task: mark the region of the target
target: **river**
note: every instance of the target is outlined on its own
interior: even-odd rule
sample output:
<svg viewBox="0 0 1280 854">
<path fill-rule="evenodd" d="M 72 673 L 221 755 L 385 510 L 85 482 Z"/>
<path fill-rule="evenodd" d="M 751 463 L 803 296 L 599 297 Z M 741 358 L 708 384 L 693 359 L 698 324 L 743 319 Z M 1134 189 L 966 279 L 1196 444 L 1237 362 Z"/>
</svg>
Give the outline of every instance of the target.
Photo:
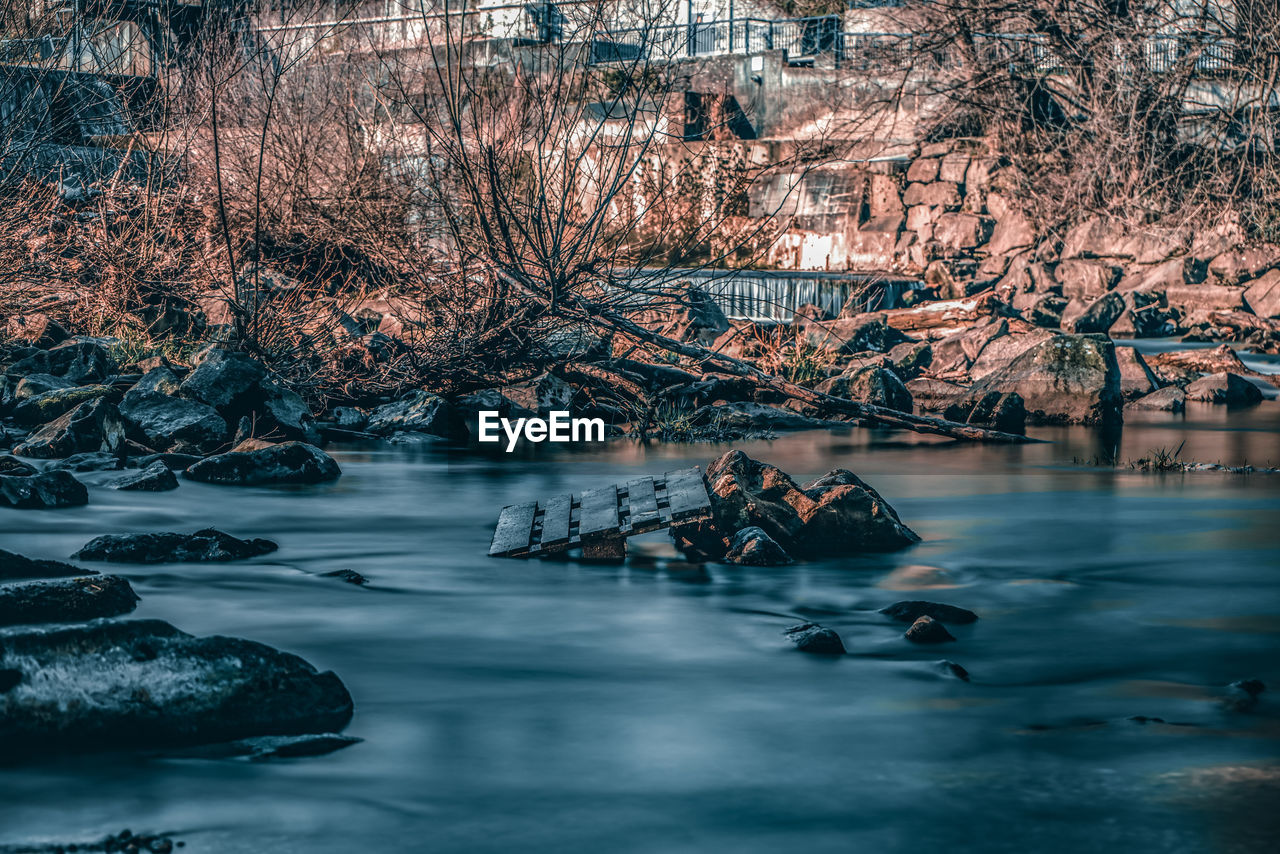
<svg viewBox="0 0 1280 854">
<path fill-rule="evenodd" d="M 679 561 L 662 533 L 638 539 L 626 566 L 489 559 L 484 555 L 500 505 L 710 461 L 727 445 L 642 446 L 626 440 L 587 450 L 475 457 L 426 446 L 336 446 L 343 478 L 319 487 L 237 489 L 184 482 L 175 493 L 147 494 L 92 488 L 89 506 L 59 511 L 0 511 L 0 540 L 28 556 L 64 558 L 99 533 L 207 527 L 279 541 L 278 553 L 244 563 L 120 567 L 143 599 L 135 616 L 166 619 L 189 633 L 240 635 L 289 650 L 343 677 L 357 703 L 349 733 L 366 740 L 328 756 L 271 763 L 100 754 L 0 769 L 0 842 L 85 841 L 121 830 L 176 833 L 190 852 L 777 852 L 1038 851 L 1247 852 L 1273 850 L 1280 789 L 1280 475 L 1153 474 L 1090 464 L 1113 454 L 1122 461 L 1181 444 L 1183 459 L 1280 466 L 1280 403 L 1269 401 L 1244 411 L 1193 403 L 1186 415 L 1132 415 L 1118 444 L 1086 428 L 1032 428 L 1051 443 L 1011 447 L 966 445 L 873 430 L 803 432 L 737 446 L 801 478 L 848 467 L 880 490 L 924 542 L 901 553 L 816 561 L 787 568 L 694 567 Z M 911 646 L 875 609 L 911 597 L 968 606 L 982 617 L 944 648 Z M 807 618 L 838 630 L 851 654 L 835 661 L 791 650 L 780 631 Z M 1227 683 L 1248 677 L 1271 686 L 1253 713 L 1228 712 L 1218 703 Z M 972 682 L 941 676 L 932 664 L 944 656 L 965 666 Z M 354 568 L 372 580 L 362 589 L 318 573 Z M 113 475 L 82 475 L 93 486 Z"/>
</svg>

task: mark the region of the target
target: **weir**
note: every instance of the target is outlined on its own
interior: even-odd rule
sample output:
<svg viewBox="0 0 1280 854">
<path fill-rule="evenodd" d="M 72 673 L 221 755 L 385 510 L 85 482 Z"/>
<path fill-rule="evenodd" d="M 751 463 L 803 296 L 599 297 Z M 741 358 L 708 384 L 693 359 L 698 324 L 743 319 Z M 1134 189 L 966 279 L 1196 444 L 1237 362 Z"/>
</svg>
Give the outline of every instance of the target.
<svg viewBox="0 0 1280 854">
<path fill-rule="evenodd" d="M 669 271 L 663 278 L 672 283 L 687 282 L 709 293 L 729 318 L 769 322 L 791 322 L 798 307 L 814 305 L 836 317 L 853 296 L 858 295 L 860 311 L 873 311 L 899 307 L 904 294 L 922 284 L 918 279 L 885 273 L 852 272 L 690 269 Z"/>
</svg>

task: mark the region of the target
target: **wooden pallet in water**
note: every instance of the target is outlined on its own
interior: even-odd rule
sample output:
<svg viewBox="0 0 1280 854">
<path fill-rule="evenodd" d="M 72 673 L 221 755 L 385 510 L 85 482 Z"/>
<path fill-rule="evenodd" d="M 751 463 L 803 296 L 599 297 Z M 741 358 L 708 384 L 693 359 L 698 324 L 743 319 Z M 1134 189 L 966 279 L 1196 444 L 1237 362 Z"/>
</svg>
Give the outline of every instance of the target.
<svg viewBox="0 0 1280 854">
<path fill-rule="evenodd" d="M 701 470 L 696 467 L 654 477 L 636 478 L 625 483 L 588 490 L 579 495 L 563 494 L 541 501 L 503 507 L 488 554 L 497 557 L 528 558 L 581 547 L 585 558 L 617 559 L 625 555 L 625 537 L 663 529 L 675 524 L 709 520 L 712 512 Z"/>
</svg>

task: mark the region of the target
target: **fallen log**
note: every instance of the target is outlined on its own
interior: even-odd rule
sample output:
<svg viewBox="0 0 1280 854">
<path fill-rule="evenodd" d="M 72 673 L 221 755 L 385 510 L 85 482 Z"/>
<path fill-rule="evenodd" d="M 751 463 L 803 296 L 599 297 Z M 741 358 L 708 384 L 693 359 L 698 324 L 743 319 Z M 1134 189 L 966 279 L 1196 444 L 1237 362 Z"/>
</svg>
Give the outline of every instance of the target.
<svg viewBox="0 0 1280 854">
<path fill-rule="evenodd" d="M 588 321 L 604 325 L 655 346 L 714 366 L 721 372 L 750 379 L 759 387 L 771 389 L 789 398 L 813 405 L 821 409 L 853 416 L 871 423 L 923 433 L 971 441 L 1011 444 L 1029 443 L 1040 441 L 1021 435 L 1011 434 L 932 417 L 905 413 L 818 392 L 766 373 L 744 361 L 715 352 L 700 346 L 681 342 L 646 329 L 623 316 L 602 306 L 585 302 L 579 304 Z"/>
</svg>

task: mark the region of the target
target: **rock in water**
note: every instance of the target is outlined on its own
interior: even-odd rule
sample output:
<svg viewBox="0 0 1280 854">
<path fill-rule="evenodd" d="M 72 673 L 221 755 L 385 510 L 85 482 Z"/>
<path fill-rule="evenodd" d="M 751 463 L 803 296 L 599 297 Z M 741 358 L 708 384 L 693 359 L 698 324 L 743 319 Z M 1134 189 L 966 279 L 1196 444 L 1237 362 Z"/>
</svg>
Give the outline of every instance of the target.
<svg viewBox="0 0 1280 854">
<path fill-rule="evenodd" d="M 801 651 L 815 654 L 828 655 L 846 655 L 846 650 L 839 635 L 833 630 L 811 623 L 807 623 L 785 629 L 784 633 L 791 642 Z"/>
<path fill-rule="evenodd" d="M 18 682 L 0 696 L 0 758 L 47 752 L 192 745 L 260 736 L 339 732 L 351 720 L 353 700 L 336 674 L 317 671 L 301 658 L 255 642 L 225 637 L 194 638 L 159 620 L 104 621 L 82 626 L 0 633 L 0 671 L 17 671 Z"/>
<path fill-rule="evenodd" d="M 464 439 L 468 436 L 465 418 L 452 405 L 437 395 L 420 390 L 412 392 L 401 400 L 377 408 L 370 415 L 365 429 L 371 433 L 384 436 L 403 431 L 416 432 L 451 439 Z"/>
<path fill-rule="evenodd" d="M 178 481 L 173 472 L 161 461 L 156 461 L 146 468 L 114 481 L 110 486 L 119 490 L 146 491 L 166 491 L 178 488 Z"/>
<path fill-rule="evenodd" d="M 1103 335 L 1057 335 L 1027 350 L 1002 369 L 994 371 L 972 386 L 971 393 L 976 397 L 991 391 L 1020 394 L 1028 416 L 1040 422 L 1098 424 L 1120 422 L 1122 402 L 1120 372 L 1112 342 Z"/>
<path fill-rule="evenodd" d="M 919 536 L 902 524 L 893 508 L 874 490 L 850 472 L 835 470 L 801 488 L 783 471 L 750 458 L 737 450 L 728 452 L 710 464 L 706 472 L 715 523 L 672 526 L 677 545 L 691 555 L 719 561 L 729 548 L 728 535 L 751 526 L 760 527 L 790 555 L 811 557 L 897 550 L 919 541 Z"/>
<path fill-rule="evenodd" d="M 69 577 L 87 575 L 97 575 L 96 571 L 53 560 L 32 559 L 0 548 L 0 580 Z"/>
<path fill-rule="evenodd" d="M 14 408 L 12 415 L 16 423 L 31 426 L 45 423 L 59 417 L 81 404 L 107 396 L 111 393 L 111 387 L 103 385 L 93 385 L 52 390 L 27 398 Z"/>
<path fill-rule="evenodd" d="M 247 486 L 269 484 L 310 484 L 337 479 L 342 473 L 336 462 L 322 450 L 312 445 L 294 441 L 243 452 L 230 452 L 206 458 L 186 469 L 184 476 L 192 480 L 209 483 Z"/>
<path fill-rule="evenodd" d="M 264 539 L 241 540 L 210 527 L 191 534 L 167 532 L 100 536 L 89 542 L 73 556 L 77 560 L 134 563 L 193 562 L 215 562 L 245 559 L 273 552 L 278 548 L 277 544 Z"/>
<path fill-rule="evenodd" d="M 119 433 L 118 416 L 115 406 L 103 399 L 99 398 L 79 404 L 31 434 L 15 451 L 18 455 L 47 459 L 65 457 L 79 453 L 97 451 L 112 444 L 110 437 Z"/>
<path fill-rule="evenodd" d="M 39 470 L 32 466 L 12 456 L 4 455 L 0 457 L 0 476 L 13 476 L 26 477 L 38 474 Z"/>
<path fill-rule="evenodd" d="M 913 622 L 904 634 L 907 640 L 917 643 L 937 643 L 948 642 L 957 640 L 947 630 L 943 624 L 928 616 L 921 616 Z"/>
<path fill-rule="evenodd" d="M 968 624 L 978 620 L 978 615 L 969 610 L 946 604 L 915 600 L 898 602 L 880 610 L 881 613 L 901 622 L 912 623 L 922 616 L 928 616 L 934 619 L 955 624 Z"/>
<path fill-rule="evenodd" d="M 935 662 L 934 666 L 938 673 L 944 676 L 953 677 L 965 682 L 969 682 L 971 677 L 967 670 L 962 666 L 952 661 L 943 659 Z"/>
<path fill-rule="evenodd" d="M 121 615 L 133 611 L 139 600 L 126 579 L 103 574 L 89 577 L 0 584 L 0 626 L 7 626 L 55 622 L 74 622 Z M 5 643 L 0 635 L 0 648 Z M 5 716 L 0 712 L 0 721 Z"/>
<path fill-rule="evenodd" d="M 19 509 L 45 509 L 85 505 L 89 501 L 86 487 L 66 471 L 52 471 L 29 476 L 0 476 L 0 504 Z"/>
<path fill-rule="evenodd" d="M 1125 409 L 1153 411 L 1181 412 L 1185 410 L 1186 394 L 1182 389 L 1175 386 L 1167 386 L 1137 399 L 1127 404 Z"/>
<path fill-rule="evenodd" d="M 218 447 L 225 439 L 229 431 L 227 423 L 214 408 L 203 403 L 171 396 L 177 389 L 175 376 L 166 368 L 160 367 L 152 370 L 124 395 L 119 407 L 120 414 L 147 446 L 155 450 L 184 452 L 208 450 Z"/>
<path fill-rule="evenodd" d="M 1203 401 L 1217 404 L 1240 405 L 1256 404 L 1262 400 L 1262 392 L 1245 378 L 1233 373 L 1223 372 L 1207 376 L 1190 383 L 1186 388 L 1186 397 L 1190 400 Z"/>
<path fill-rule="evenodd" d="M 725 557 L 725 562 L 739 565 L 758 566 L 779 566 L 789 564 L 793 562 L 789 555 L 764 531 L 758 527 L 748 527 L 739 531 L 733 536 L 729 550 Z"/>
<path fill-rule="evenodd" d="M 358 586 L 363 586 L 368 584 L 369 580 L 357 571 L 349 569 L 340 569 L 331 571 L 320 573 L 321 577 L 331 578 L 335 578 L 350 584 Z"/>
</svg>

